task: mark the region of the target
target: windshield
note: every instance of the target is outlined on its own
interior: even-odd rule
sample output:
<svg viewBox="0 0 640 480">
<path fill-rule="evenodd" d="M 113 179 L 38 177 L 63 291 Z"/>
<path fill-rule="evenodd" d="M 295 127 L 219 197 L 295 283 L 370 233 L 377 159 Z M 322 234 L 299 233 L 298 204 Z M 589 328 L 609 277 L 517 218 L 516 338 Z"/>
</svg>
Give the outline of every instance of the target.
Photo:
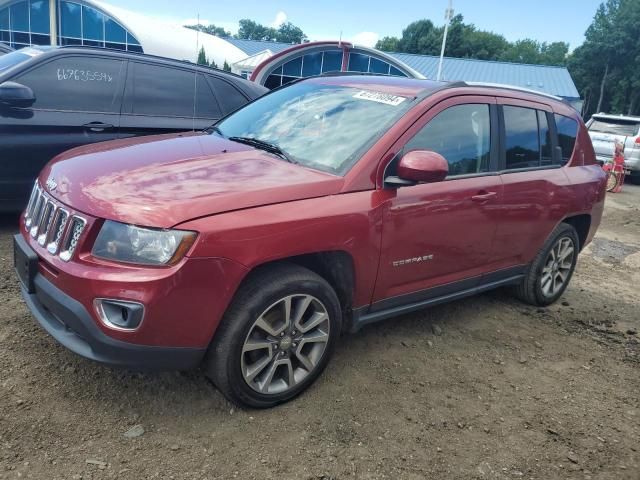
<svg viewBox="0 0 640 480">
<path fill-rule="evenodd" d="M 0 72 L 7 70 L 43 52 L 35 49 L 30 48 L 26 48 L 18 51 L 11 52 L 0 57 Z"/>
<path fill-rule="evenodd" d="M 594 118 L 592 123 L 589 127 L 590 131 L 626 136 L 637 136 L 640 126 L 640 122 L 631 120 L 600 118 Z"/>
<path fill-rule="evenodd" d="M 257 100 L 231 115 L 216 125 L 216 131 L 226 137 L 245 137 L 257 139 L 276 145 L 294 161 L 303 165 L 337 174 L 343 175 L 366 149 L 412 105 L 412 99 L 375 91 L 375 86 L 370 90 L 341 86 L 302 82 L 276 91 Z"/>
</svg>

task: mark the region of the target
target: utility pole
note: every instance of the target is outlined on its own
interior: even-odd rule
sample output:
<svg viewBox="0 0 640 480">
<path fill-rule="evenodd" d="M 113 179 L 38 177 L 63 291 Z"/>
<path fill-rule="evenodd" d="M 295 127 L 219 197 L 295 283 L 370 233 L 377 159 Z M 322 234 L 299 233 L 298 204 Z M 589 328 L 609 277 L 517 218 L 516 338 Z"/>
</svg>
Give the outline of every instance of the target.
<svg viewBox="0 0 640 480">
<path fill-rule="evenodd" d="M 441 50 L 436 80 L 440 81 L 441 77 L 443 62 L 443 60 L 446 44 L 449 24 L 453 16 L 454 11 L 452 7 L 452 0 L 449 0 L 449 7 L 445 11 L 445 20 L 446 20 Z"/>
</svg>

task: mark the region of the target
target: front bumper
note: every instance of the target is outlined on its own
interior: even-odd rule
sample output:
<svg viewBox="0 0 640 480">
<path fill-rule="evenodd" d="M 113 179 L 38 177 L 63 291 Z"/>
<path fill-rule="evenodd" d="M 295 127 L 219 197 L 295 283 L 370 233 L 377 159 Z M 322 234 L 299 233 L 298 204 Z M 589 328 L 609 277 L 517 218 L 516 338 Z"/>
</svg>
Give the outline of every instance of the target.
<svg viewBox="0 0 640 480">
<path fill-rule="evenodd" d="M 38 270 L 30 281 L 31 291 L 23 284 L 22 295 L 33 315 L 41 326 L 45 330 L 61 344 L 80 356 L 109 365 L 139 369 L 170 369 L 185 370 L 198 367 L 206 352 L 206 347 L 183 347 L 146 345 L 136 344 L 120 340 L 106 334 L 82 303 L 68 295 L 50 281 Z M 15 235 L 14 247 L 22 251 L 22 258 L 37 258 L 36 254 L 21 235 Z"/>
<path fill-rule="evenodd" d="M 22 287 L 22 294 L 29 308 L 41 327 L 65 347 L 77 354 L 88 359 L 113 366 L 141 369 L 164 369 L 187 370 L 197 367 L 203 359 L 206 349 L 178 347 L 163 347 L 135 345 L 110 338 L 100 331 L 84 306 L 65 294 L 39 274 L 34 278 L 35 293 L 30 294 Z"/>
</svg>

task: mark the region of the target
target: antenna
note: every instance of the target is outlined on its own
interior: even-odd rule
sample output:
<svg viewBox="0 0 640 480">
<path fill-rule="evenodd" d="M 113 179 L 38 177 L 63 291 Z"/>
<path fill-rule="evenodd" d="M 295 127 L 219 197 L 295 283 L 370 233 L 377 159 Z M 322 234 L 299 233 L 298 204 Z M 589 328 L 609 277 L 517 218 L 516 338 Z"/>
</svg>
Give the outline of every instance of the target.
<svg viewBox="0 0 640 480">
<path fill-rule="evenodd" d="M 197 110 L 196 111 L 197 93 L 197 82 L 198 72 L 197 67 L 194 71 L 194 91 L 193 106 L 192 129 L 195 133 L 196 118 Z M 197 62 L 199 55 L 199 48 L 200 50 L 199 41 L 199 36 L 201 27 L 200 24 L 200 16 L 198 12 L 197 19 L 196 42 L 196 65 L 198 64 Z"/>
<path fill-rule="evenodd" d="M 436 80 L 440 81 L 441 77 L 443 62 L 444 55 L 446 44 L 449 25 L 453 16 L 454 12 L 452 4 L 452 0 L 449 0 L 449 5 L 445 12 L 445 19 L 446 21 L 444 31 L 443 39 L 440 56 Z"/>
</svg>

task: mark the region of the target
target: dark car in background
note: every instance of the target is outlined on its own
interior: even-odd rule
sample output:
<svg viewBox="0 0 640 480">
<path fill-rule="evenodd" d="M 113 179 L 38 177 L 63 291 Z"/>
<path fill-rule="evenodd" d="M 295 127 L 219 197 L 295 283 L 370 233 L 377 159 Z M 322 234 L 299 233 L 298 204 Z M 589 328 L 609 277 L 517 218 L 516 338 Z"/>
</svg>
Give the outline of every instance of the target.
<svg viewBox="0 0 640 480">
<path fill-rule="evenodd" d="M 12 51 L 13 51 L 13 49 L 7 45 L 1 42 L 0 43 L 0 56 L 1 56 Z"/>
<path fill-rule="evenodd" d="M 134 53 L 77 47 L 39 47 L 22 49 L 0 56 L 0 210 L 13 211 L 24 208 L 35 179 L 43 166 L 56 155 L 73 147 L 104 141 L 138 136 L 205 129 L 224 116 L 265 93 L 267 89 L 233 74 L 185 62 Z"/>
</svg>

